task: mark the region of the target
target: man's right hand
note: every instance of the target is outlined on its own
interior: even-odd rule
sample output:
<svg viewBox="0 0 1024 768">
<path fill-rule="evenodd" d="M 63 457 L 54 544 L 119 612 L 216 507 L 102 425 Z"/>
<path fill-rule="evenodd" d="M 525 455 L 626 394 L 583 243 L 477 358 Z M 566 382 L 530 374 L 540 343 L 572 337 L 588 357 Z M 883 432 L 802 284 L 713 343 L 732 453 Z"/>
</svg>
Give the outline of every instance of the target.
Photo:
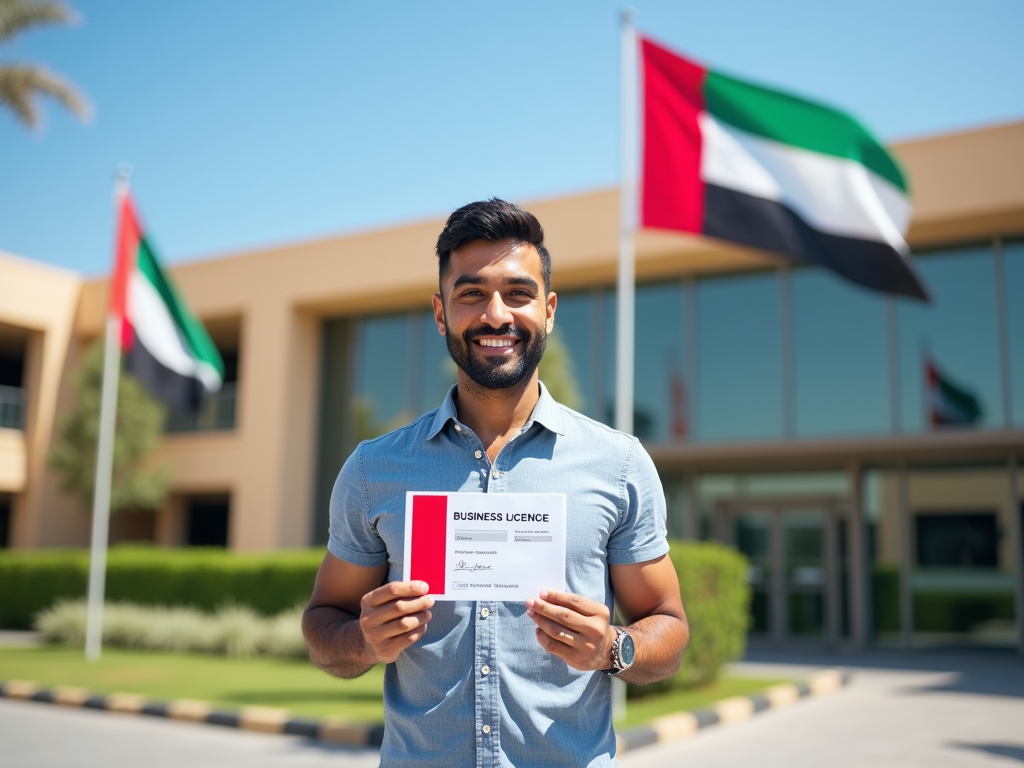
<svg viewBox="0 0 1024 768">
<path fill-rule="evenodd" d="M 431 617 L 430 609 L 434 603 L 434 599 L 426 596 L 430 587 L 423 581 L 391 582 L 369 592 L 361 598 L 360 605 L 359 624 L 367 653 L 371 656 L 374 662 L 390 663 L 395 661 L 401 653 L 424 635 Z"/>
</svg>

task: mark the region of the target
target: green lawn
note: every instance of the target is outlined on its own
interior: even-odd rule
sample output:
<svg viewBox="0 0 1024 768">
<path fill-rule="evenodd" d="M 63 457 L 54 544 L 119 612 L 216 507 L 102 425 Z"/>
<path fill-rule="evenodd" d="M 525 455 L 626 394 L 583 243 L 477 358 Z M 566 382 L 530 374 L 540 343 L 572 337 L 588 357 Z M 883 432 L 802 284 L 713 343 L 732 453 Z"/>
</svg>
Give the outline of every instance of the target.
<svg viewBox="0 0 1024 768">
<path fill-rule="evenodd" d="M 179 698 L 206 700 L 228 710 L 251 705 L 285 708 L 299 715 L 343 717 L 354 722 L 374 723 L 383 721 L 381 695 L 383 669 L 379 666 L 357 680 L 335 680 L 305 661 L 264 657 L 240 659 L 194 654 L 179 654 L 105 649 L 100 663 L 87 663 L 80 648 L 45 646 L 34 648 L 0 648 L 0 680 L 28 679 L 48 688 L 60 685 L 81 687 L 97 693 L 130 692 L 161 701 Z M 701 708 L 728 696 L 753 693 L 782 680 L 727 678 L 699 690 L 677 690 L 629 701 L 626 721 L 618 727 L 629 727 L 670 712 Z"/>
</svg>

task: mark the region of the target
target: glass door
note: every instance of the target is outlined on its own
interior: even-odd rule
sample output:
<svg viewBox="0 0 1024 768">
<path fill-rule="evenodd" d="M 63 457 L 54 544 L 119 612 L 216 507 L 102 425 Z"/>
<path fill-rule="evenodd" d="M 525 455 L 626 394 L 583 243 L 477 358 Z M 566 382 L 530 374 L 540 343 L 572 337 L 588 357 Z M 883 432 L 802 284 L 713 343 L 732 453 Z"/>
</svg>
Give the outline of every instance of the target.
<svg viewBox="0 0 1024 768">
<path fill-rule="evenodd" d="M 720 538 L 738 549 L 749 561 L 748 581 L 752 590 L 751 613 L 751 635 L 782 644 L 803 641 L 822 643 L 834 647 L 838 644 L 840 628 L 836 507 L 829 503 L 733 500 L 718 507 Z"/>
<path fill-rule="evenodd" d="M 783 529 L 784 547 L 784 563 L 787 616 L 787 635 L 792 638 L 825 639 L 827 632 L 826 600 L 827 585 L 825 555 L 825 515 L 821 512 L 806 510 L 786 510 L 775 516 Z"/>
</svg>

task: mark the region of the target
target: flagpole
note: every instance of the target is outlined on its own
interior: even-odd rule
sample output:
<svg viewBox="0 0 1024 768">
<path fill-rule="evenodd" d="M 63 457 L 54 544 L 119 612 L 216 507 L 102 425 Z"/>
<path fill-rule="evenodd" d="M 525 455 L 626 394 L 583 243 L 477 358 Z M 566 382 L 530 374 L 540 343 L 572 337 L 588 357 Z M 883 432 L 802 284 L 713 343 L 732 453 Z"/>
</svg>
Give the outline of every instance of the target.
<svg viewBox="0 0 1024 768">
<path fill-rule="evenodd" d="M 631 435 L 633 431 L 634 395 L 635 289 L 635 237 L 637 208 L 636 189 L 636 129 L 638 114 L 636 94 L 637 71 L 636 34 L 633 24 L 636 13 L 634 9 L 627 7 L 621 11 L 620 76 L 620 229 L 617 287 L 617 347 L 615 405 L 615 428 Z M 626 684 L 616 677 L 612 682 L 612 720 L 620 720 L 626 716 Z"/>
<path fill-rule="evenodd" d="M 620 228 L 617 291 L 617 344 L 615 428 L 626 433 L 633 433 L 635 300 L 635 237 L 637 208 L 635 163 L 637 110 L 636 95 L 636 33 L 633 25 L 635 10 L 627 7 L 621 13 L 620 150 Z"/>
<path fill-rule="evenodd" d="M 98 661 L 101 655 L 103 614 L 113 457 L 121 350 L 120 345 L 121 320 L 113 311 L 108 311 L 104 351 L 104 359 L 92 522 L 90 565 L 88 588 L 85 656 L 88 661 Z M 119 166 L 114 184 L 115 229 L 114 246 L 116 252 L 118 226 L 121 203 L 128 190 L 128 170 Z"/>
</svg>

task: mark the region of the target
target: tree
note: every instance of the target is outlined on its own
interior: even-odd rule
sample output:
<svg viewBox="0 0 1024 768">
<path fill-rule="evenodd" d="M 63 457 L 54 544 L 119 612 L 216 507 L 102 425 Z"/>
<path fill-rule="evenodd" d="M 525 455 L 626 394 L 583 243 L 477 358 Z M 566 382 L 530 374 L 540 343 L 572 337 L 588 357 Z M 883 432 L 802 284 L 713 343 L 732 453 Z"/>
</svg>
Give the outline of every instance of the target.
<svg viewBox="0 0 1024 768">
<path fill-rule="evenodd" d="M 136 379 L 122 370 L 119 380 L 110 511 L 128 510 L 156 510 L 164 504 L 171 476 L 166 468 L 148 466 L 148 458 L 162 437 L 166 410 L 146 392 Z M 98 341 L 90 347 L 74 379 L 77 402 L 76 407 L 60 422 L 58 439 L 49 456 L 49 463 L 63 475 L 63 489 L 75 495 L 90 509 L 93 500 L 103 369 L 103 341 Z"/>
<path fill-rule="evenodd" d="M 37 96 L 44 95 L 54 99 L 82 120 L 87 120 L 92 112 L 83 96 L 68 82 L 42 65 L 37 64 L 0 62 L 0 102 L 12 112 L 18 120 L 34 131 L 41 126 L 41 118 L 37 104 Z M 17 35 L 34 27 L 53 24 L 73 24 L 77 18 L 71 9 L 57 0 L 0 0 L 0 47 L 12 41 Z"/>
<path fill-rule="evenodd" d="M 570 352 L 557 329 L 547 336 L 547 343 L 544 355 L 539 366 L 539 376 L 554 399 L 566 406 L 575 410 L 581 410 L 583 400 Z"/>
</svg>

